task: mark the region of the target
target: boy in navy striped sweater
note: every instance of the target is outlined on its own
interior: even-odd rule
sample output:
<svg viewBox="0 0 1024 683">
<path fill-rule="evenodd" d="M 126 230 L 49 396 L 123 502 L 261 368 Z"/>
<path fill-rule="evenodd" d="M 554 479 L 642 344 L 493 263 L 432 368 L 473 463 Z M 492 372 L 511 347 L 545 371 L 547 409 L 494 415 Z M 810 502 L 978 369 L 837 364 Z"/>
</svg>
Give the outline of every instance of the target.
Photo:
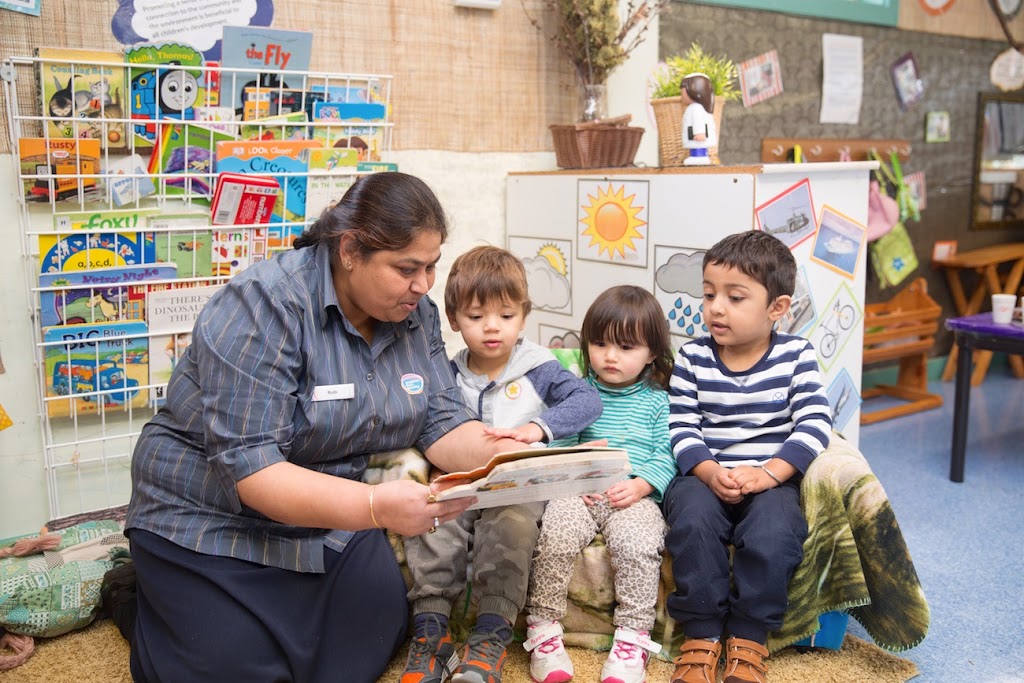
<svg viewBox="0 0 1024 683">
<path fill-rule="evenodd" d="M 807 526 L 799 501 L 800 479 L 813 458 L 828 446 L 831 430 L 831 414 L 813 346 L 805 339 L 776 332 L 773 325 L 790 309 L 797 264 L 787 245 L 765 232 L 750 231 L 726 237 L 706 252 L 703 262 L 704 318 L 711 335 L 685 344 L 677 354 L 669 391 L 671 440 L 680 475 L 666 491 L 663 506 L 669 529 L 666 545 L 672 556 L 676 590 L 667 600 L 668 614 L 682 624 L 686 639 L 671 683 L 714 683 L 722 650 L 721 637 L 727 635 L 725 683 L 766 682 L 767 633 L 778 628 L 787 604 L 788 581 L 800 562 Z"/>
</svg>

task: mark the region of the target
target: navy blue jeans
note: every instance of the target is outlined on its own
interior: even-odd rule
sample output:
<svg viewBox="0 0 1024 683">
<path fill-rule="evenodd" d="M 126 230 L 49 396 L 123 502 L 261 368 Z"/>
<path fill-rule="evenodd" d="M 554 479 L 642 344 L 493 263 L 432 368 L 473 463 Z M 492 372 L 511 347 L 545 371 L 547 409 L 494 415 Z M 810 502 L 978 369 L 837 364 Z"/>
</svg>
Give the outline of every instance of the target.
<svg viewBox="0 0 1024 683">
<path fill-rule="evenodd" d="M 135 682 L 184 681 L 338 682 L 375 683 L 398 647 L 404 643 L 408 619 L 405 582 L 384 533 L 377 530 L 357 532 L 341 554 L 325 548 L 325 573 L 300 573 L 230 558 L 199 554 L 145 531 L 130 530 L 131 552 L 136 567 L 138 612 L 131 652 L 131 672 Z"/>
<path fill-rule="evenodd" d="M 667 609 L 670 616 L 683 625 L 684 633 L 691 638 L 733 636 L 764 643 L 768 632 L 779 628 L 788 602 L 788 582 L 803 556 L 802 546 L 807 534 L 807 525 L 799 503 L 799 477 L 755 495 L 748 495 L 738 504 L 723 503 L 697 476 L 679 476 L 671 483 L 664 496 L 663 509 L 669 528 L 665 544 L 671 555 L 676 590 L 667 599 Z"/>
</svg>

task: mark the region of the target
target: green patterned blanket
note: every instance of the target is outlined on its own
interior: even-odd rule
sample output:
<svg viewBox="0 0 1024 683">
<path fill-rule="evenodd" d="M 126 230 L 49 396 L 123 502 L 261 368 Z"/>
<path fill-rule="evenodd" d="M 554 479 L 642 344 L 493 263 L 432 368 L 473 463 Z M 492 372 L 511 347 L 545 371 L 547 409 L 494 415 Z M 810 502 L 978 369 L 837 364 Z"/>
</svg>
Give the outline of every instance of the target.
<svg viewBox="0 0 1024 683">
<path fill-rule="evenodd" d="M 860 452 L 836 434 L 829 449 L 813 461 L 802 484 L 802 501 L 811 531 L 804 547 L 805 555 L 790 584 L 790 604 L 781 629 L 770 636 L 769 649 L 775 652 L 816 632 L 819 614 L 843 609 L 859 620 L 878 645 L 893 652 L 909 649 L 923 640 L 929 623 L 929 609 L 901 533 L 883 489 Z M 569 609 L 563 624 L 567 644 L 605 650 L 612 646 L 614 595 L 611 565 L 601 535 L 578 557 L 569 589 Z M 425 483 L 428 464 L 417 451 L 409 450 L 373 456 L 365 480 L 372 483 L 408 477 Z M 684 638 L 680 627 L 667 614 L 664 601 L 674 587 L 668 555 L 662 561 L 656 624 L 651 637 L 663 645 L 662 656 L 672 658 Z M 465 633 L 475 615 L 468 595 L 452 621 L 455 634 Z M 402 537 L 390 533 L 390 540 L 408 580 Z M 526 630 L 520 619 L 519 634 Z"/>
</svg>

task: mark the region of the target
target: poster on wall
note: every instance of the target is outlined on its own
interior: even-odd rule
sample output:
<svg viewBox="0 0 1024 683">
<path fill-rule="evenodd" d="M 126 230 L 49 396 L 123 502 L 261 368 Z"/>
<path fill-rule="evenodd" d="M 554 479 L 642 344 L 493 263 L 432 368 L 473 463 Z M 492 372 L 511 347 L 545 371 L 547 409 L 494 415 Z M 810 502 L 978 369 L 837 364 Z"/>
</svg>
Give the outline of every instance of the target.
<svg viewBox="0 0 1024 683">
<path fill-rule="evenodd" d="M 219 60 L 221 55 L 221 41 L 223 26 L 270 26 L 274 15 L 273 0 L 221 0 L 212 3 L 208 0 L 176 0 L 172 2 L 157 2 L 137 0 L 120 0 L 111 21 L 111 29 L 114 37 L 123 45 L 128 46 L 146 42 L 179 43 L 188 45 L 200 51 L 207 60 Z"/>
<path fill-rule="evenodd" d="M 706 4 L 760 10 L 765 10 L 812 17 L 896 27 L 898 22 L 899 10 L 899 0 L 815 0 L 811 2 L 807 0 L 686 0 L 700 4 Z"/>
<path fill-rule="evenodd" d="M 792 249 L 813 235 L 817 227 L 814 219 L 815 214 L 809 179 L 805 179 L 754 209 L 759 229 L 778 238 Z"/>
<path fill-rule="evenodd" d="M 642 268 L 647 268 L 647 255 L 649 188 L 649 181 L 603 180 L 580 179 L 578 183 L 577 255 L 579 259 L 607 263 L 615 263 Z"/>
<path fill-rule="evenodd" d="M 705 250 L 655 245 L 654 252 L 655 267 L 654 274 L 654 293 L 664 312 L 671 334 L 686 338 L 698 338 L 708 333 L 703 316 L 703 271 L 702 266 Z"/>
<path fill-rule="evenodd" d="M 530 296 L 534 309 L 572 315 L 571 241 L 515 236 L 508 236 L 508 250 L 518 257 L 523 263 L 527 274 L 527 279 Z"/>
</svg>

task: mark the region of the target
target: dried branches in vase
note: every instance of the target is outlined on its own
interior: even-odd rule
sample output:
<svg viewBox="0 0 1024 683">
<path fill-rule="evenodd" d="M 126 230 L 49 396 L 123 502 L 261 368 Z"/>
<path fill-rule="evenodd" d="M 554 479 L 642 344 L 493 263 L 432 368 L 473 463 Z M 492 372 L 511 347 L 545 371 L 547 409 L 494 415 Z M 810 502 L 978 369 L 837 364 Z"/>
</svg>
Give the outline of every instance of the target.
<svg viewBox="0 0 1024 683">
<path fill-rule="evenodd" d="M 527 9 L 525 0 L 521 0 L 524 11 L 532 25 L 553 42 L 574 68 L 582 92 L 600 93 L 604 89 L 592 86 L 603 86 L 611 72 L 625 61 L 631 52 L 644 42 L 650 24 L 657 16 L 668 9 L 670 0 L 629 0 L 620 17 L 619 0 L 543 0 L 538 3 L 541 9 L 551 14 L 554 31 L 548 31 Z M 584 116 L 587 120 L 603 117 L 593 115 L 601 106 L 584 102 Z"/>
</svg>

